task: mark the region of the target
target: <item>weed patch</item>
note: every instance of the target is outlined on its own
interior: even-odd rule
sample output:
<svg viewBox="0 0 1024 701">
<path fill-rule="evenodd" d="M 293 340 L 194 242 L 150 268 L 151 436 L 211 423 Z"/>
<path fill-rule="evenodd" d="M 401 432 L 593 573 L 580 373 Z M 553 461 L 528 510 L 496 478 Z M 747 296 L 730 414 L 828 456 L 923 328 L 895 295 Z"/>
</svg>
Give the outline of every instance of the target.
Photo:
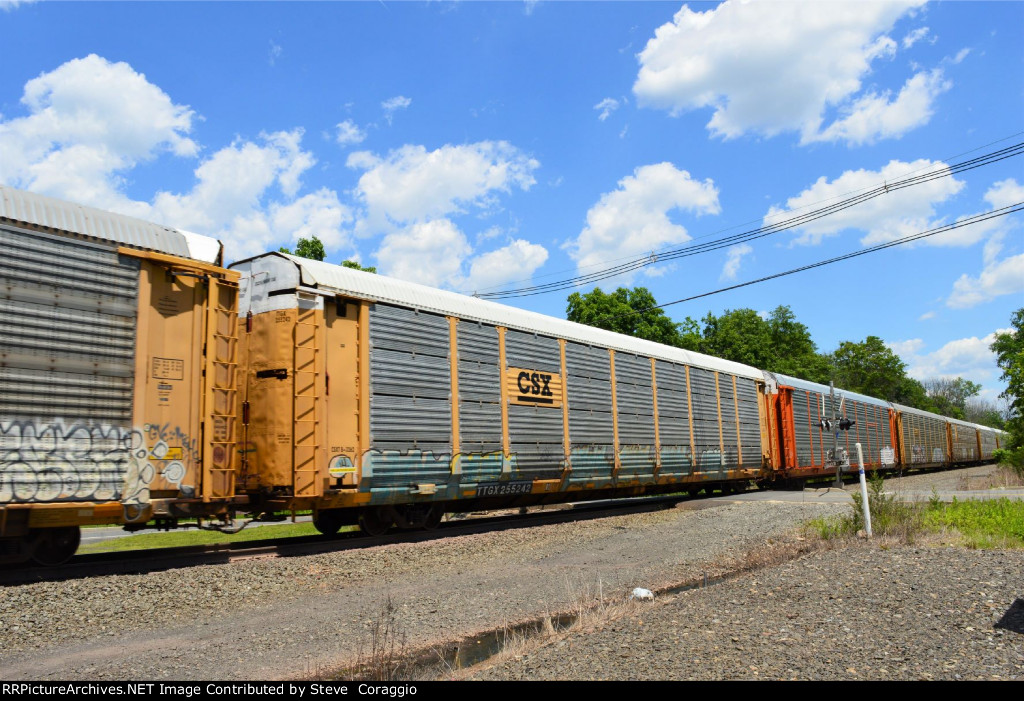
<svg viewBox="0 0 1024 701">
<path fill-rule="evenodd" d="M 963 536 L 966 546 L 974 548 L 1024 548 L 1024 502 L 1005 499 L 978 501 L 956 501 L 929 507 L 923 517 L 924 524 L 931 530 L 955 530 Z"/>
<path fill-rule="evenodd" d="M 1024 502 L 1007 499 L 972 501 L 954 501 L 950 504 L 943 503 L 935 492 L 927 502 L 909 503 L 901 502 L 895 494 L 885 492 L 883 477 L 873 474 L 868 491 L 868 499 L 874 535 L 889 538 L 909 545 L 924 533 L 956 532 L 961 535 L 966 546 L 976 548 L 1024 548 Z M 826 541 L 852 538 L 864 529 L 862 498 L 859 492 L 855 492 L 852 513 L 844 516 L 821 517 L 808 521 L 804 527 L 804 533 Z"/>
</svg>

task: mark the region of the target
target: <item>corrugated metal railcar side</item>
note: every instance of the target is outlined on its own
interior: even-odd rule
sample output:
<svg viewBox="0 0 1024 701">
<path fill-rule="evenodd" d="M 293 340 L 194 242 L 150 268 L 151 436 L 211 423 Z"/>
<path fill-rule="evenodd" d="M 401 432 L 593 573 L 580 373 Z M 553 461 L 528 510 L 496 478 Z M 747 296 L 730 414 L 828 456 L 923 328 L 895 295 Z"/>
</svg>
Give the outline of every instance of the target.
<svg viewBox="0 0 1024 701">
<path fill-rule="evenodd" d="M 897 430 L 900 462 L 905 469 L 936 467 L 948 464 L 951 460 L 947 430 L 947 417 L 894 403 L 892 405 L 897 411 Z"/>
<path fill-rule="evenodd" d="M 981 441 L 978 428 L 973 424 L 956 419 L 947 418 L 949 448 L 952 462 L 958 464 L 964 464 L 980 461 Z"/>
<path fill-rule="evenodd" d="M 994 451 L 999 447 L 999 443 L 996 429 L 981 425 L 976 424 L 975 427 L 978 431 L 979 436 L 980 448 L 979 459 L 983 461 L 993 460 L 994 455 Z"/>
<path fill-rule="evenodd" d="M 504 503 L 535 503 L 631 493 L 759 478 L 771 456 L 763 375 L 755 369 L 451 293 L 281 254 L 269 254 L 234 264 L 243 275 L 241 311 L 252 331 L 242 343 L 247 392 L 244 405 L 248 485 L 280 496 L 277 507 L 312 506 L 328 529 L 351 516 L 323 514 L 349 507 L 361 508 L 365 527 L 373 531 L 390 520 L 408 524 L 435 519 L 438 511 Z M 312 346 L 309 369 L 301 371 L 295 349 L 302 325 L 306 317 Z M 312 437 L 302 463 L 289 447 L 302 430 Z M 301 383 L 311 387 L 309 407 L 282 412 L 282 404 L 298 402 Z"/>
<path fill-rule="evenodd" d="M 233 487 L 234 329 L 237 322 L 235 274 L 196 257 L 219 257 L 220 244 L 196 235 L 0 186 L 0 311 L 5 319 L 0 348 L 0 557 L 55 562 L 73 554 L 79 525 L 145 522 L 155 517 L 174 518 L 169 505 L 177 501 L 205 504 L 231 495 Z"/>
<path fill-rule="evenodd" d="M 765 373 L 776 379 L 778 386 L 776 401 L 781 441 L 781 476 L 790 479 L 803 479 L 835 473 L 835 464 L 829 462 L 835 440 L 832 433 L 838 433 L 838 446 L 846 451 L 851 460 L 856 460 L 855 443 L 861 443 L 866 469 L 886 469 L 897 465 L 893 439 L 895 431 L 895 413 L 886 401 L 835 388 L 836 416 L 855 422 L 848 431 L 841 431 L 835 427 L 831 433 L 821 427 L 820 422 L 833 416 L 829 386 L 775 373 Z"/>
</svg>

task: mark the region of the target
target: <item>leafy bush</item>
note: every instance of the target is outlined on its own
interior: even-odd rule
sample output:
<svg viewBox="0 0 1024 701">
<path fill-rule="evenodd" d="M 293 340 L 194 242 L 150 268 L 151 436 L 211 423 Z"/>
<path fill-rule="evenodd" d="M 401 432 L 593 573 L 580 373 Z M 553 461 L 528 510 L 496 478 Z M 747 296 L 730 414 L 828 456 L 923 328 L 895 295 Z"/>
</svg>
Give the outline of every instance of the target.
<svg viewBox="0 0 1024 701">
<path fill-rule="evenodd" d="M 922 524 L 921 514 L 916 505 L 899 501 L 894 494 L 884 492 L 884 479 L 880 472 L 874 472 L 869 475 L 868 498 L 873 534 L 881 536 L 895 536 L 907 542 L 912 542 L 915 533 L 921 530 Z M 853 525 L 856 532 L 865 529 L 863 517 L 863 499 L 859 490 L 853 493 L 854 504 Z"/>
<path fill-rule="evenodd" d="M 1010 468 L 1019 476 L 1024 477 L 1024 447 L 1004 449 L 994 449 L 993 457 L 996 462 Z"/>
</svg>

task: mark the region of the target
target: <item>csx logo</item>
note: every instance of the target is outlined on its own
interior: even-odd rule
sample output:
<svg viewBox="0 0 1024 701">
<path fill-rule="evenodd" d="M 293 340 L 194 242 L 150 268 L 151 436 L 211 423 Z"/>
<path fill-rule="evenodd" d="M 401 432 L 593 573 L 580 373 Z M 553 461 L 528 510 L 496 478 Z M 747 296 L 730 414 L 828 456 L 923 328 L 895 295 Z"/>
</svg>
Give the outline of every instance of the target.
<svg viewBox="0 0 1024 701">
<path fill-rule="evenodd" d="M 550 382 L 553 375 L 534 372 L 520 371 L 518 375 L 517 384 L 521 395 L 533 395 L 551 397 L 553 394 L 550 388 Z"/>
<path fill-rule="evenodd" d="M 552 373 L 548 373 L 526 368 L 507 367 L 506 372 L 506 389 L 509 401 L 514 404 L 536 406 L 553 407 L 560 407 L 562 403 L 563 384 L 560 375 Z"/>
</svg>

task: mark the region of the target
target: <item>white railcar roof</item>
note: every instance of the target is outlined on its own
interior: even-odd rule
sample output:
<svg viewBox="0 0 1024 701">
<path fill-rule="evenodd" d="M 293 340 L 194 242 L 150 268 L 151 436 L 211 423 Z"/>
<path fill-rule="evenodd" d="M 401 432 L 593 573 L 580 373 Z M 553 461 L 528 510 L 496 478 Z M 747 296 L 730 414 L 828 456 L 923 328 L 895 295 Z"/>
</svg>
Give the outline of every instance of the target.
<svg viewBox="0 0 1024 701">
<path fill-rule="evenodd" d="M 217 239 L 156 224 L 135 218 L 0 185 L 0 221 L 57 230 L 140 249 L 153 251 L 219 265 L 222 247 Z"/>
<path fill-rule="evenodd" d="M 970 422 L 950 417 L 946 417 L 950 423 L 974 429 L 983 428 L 988 428 Z"/>
<path fill-rule="evenodd" d="M 948 417 L 943 416 L 932 412 L 900 404 L 893 402 L 892 406 L 901 412 L 919 415 L 946 421 Z"/>
<path fill-rule="evenodd" d="M 779 373 L 772 373 L 778 381 L 779 384 L 820 393 L 824 395 L 828 395 L 830 391 L 830 386 L 789 376 Z M 838 398 L 846 398 L 862 402 L 862 403 L 880 406 L 889 407 L 890 403 L 888 401 L 881 399 L 843 389 L 839 387 L 835 387 L 836 394 Z"/>
<path fill-rule="evenodd" d="M 335 290 L 339 294 L 452 316 L 469 321 L 477 321 L 518 330 L 660 359 L 727 373 L 760 381 L 765 381 L 763 373 L 754 367 L 605 330 L 465 295 L 332 264 L 281 253 L 269 253 L 237 263 L 251 263 L 267 256 L 282 256 L 292 261 L 300 269 L 302 284 Z"/>
</svg>

